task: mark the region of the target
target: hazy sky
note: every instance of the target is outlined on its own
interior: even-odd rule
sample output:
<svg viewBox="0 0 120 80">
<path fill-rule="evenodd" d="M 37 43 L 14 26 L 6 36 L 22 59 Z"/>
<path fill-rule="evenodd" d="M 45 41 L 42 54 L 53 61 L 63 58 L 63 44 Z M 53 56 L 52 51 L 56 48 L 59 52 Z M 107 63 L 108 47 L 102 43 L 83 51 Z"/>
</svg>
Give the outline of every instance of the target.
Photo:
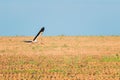
<svg viewBox="0 0 120 80">
<path fill-rule="evenodd" d="M 120 0 L 0 0 L 0 35 L 3 36 L 14 36 L 18 35 L 20 36 L 25 35 L 29 36 L 34 35 L 38 32 L 41 27 L 44 26 L 46 29 L 44 35 L 50 36 L 59 35 L 120 35 Z"/>
</svg>

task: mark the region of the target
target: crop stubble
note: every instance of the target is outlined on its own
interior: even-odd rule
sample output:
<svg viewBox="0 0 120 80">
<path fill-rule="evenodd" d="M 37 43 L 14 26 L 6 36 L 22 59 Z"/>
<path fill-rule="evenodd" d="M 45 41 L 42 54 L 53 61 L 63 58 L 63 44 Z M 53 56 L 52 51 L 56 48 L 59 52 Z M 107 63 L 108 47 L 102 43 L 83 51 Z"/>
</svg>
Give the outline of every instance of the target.
<svg viewBox="0 0 120 80">
<path fill-rule="evenodd" d="M 63 36 L 47 37 L 47 36 L 42 38 L 42 42 L 40 38 L 39 37 L 38 43 L 26 43 L 23 41 L 28 40 L 33 38 L 31 37 L 0 37 L 0 80 L 120 80 L 120 37 L 118 36 Z"/>
</svg>

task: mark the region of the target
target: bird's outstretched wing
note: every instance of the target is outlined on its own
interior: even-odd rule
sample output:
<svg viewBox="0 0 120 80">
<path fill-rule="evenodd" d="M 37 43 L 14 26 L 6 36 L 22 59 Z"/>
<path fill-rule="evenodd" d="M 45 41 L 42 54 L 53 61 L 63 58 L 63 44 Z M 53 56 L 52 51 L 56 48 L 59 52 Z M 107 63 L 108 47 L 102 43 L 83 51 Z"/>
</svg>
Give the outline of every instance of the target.
<svg viewBox="0 0 120 80">
<path fill-rule="evenodd" d="M 33 42 L 36 41 L 37 37 L 42 33 L 44 32 L 45 28 L 43 26 L 35 37 L 34 36 Z"/>
</svg>

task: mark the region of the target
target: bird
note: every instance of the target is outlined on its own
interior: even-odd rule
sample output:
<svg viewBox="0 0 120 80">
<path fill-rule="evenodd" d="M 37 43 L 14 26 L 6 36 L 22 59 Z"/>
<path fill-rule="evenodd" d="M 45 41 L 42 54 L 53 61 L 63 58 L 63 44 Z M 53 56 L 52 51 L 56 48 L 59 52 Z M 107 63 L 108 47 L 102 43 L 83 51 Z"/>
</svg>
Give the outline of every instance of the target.
<svg viewBox="0 0 120 80">
<path fill-rule="evenodd" d="M 29 43 L 33 43 L 37 42 L 37 39 L 40 34 L 42 37 L 42 33 L 45 31 L 45 27 L 42 27 L 35 37 L 34 36 L 33 40 L 27 40 L 26 42 L 26 40 L 23 42 Z M 41 40 L 42 40 L 42 39 L 41 38 Z"/>
</svg>

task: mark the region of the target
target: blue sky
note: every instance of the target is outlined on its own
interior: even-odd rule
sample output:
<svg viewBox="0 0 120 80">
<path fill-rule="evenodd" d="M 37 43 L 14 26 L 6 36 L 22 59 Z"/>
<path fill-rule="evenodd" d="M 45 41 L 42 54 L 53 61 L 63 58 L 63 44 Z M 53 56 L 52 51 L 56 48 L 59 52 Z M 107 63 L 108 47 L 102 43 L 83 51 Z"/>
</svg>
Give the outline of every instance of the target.
<svg viewBox="0 0 120 80">
<path fill-rule="evenodd" d="M 15 35 L 22 36 L 29 36 L 36 35 L 36 34 L 43 25 L 46 29 L 44 35 L 48 36 L 63 35 L 73 35 L 71 36 L 78 35 L 120 35 L 120 0 L 0 0 L 0 36 L 17 36 Z"/>
</svg>

